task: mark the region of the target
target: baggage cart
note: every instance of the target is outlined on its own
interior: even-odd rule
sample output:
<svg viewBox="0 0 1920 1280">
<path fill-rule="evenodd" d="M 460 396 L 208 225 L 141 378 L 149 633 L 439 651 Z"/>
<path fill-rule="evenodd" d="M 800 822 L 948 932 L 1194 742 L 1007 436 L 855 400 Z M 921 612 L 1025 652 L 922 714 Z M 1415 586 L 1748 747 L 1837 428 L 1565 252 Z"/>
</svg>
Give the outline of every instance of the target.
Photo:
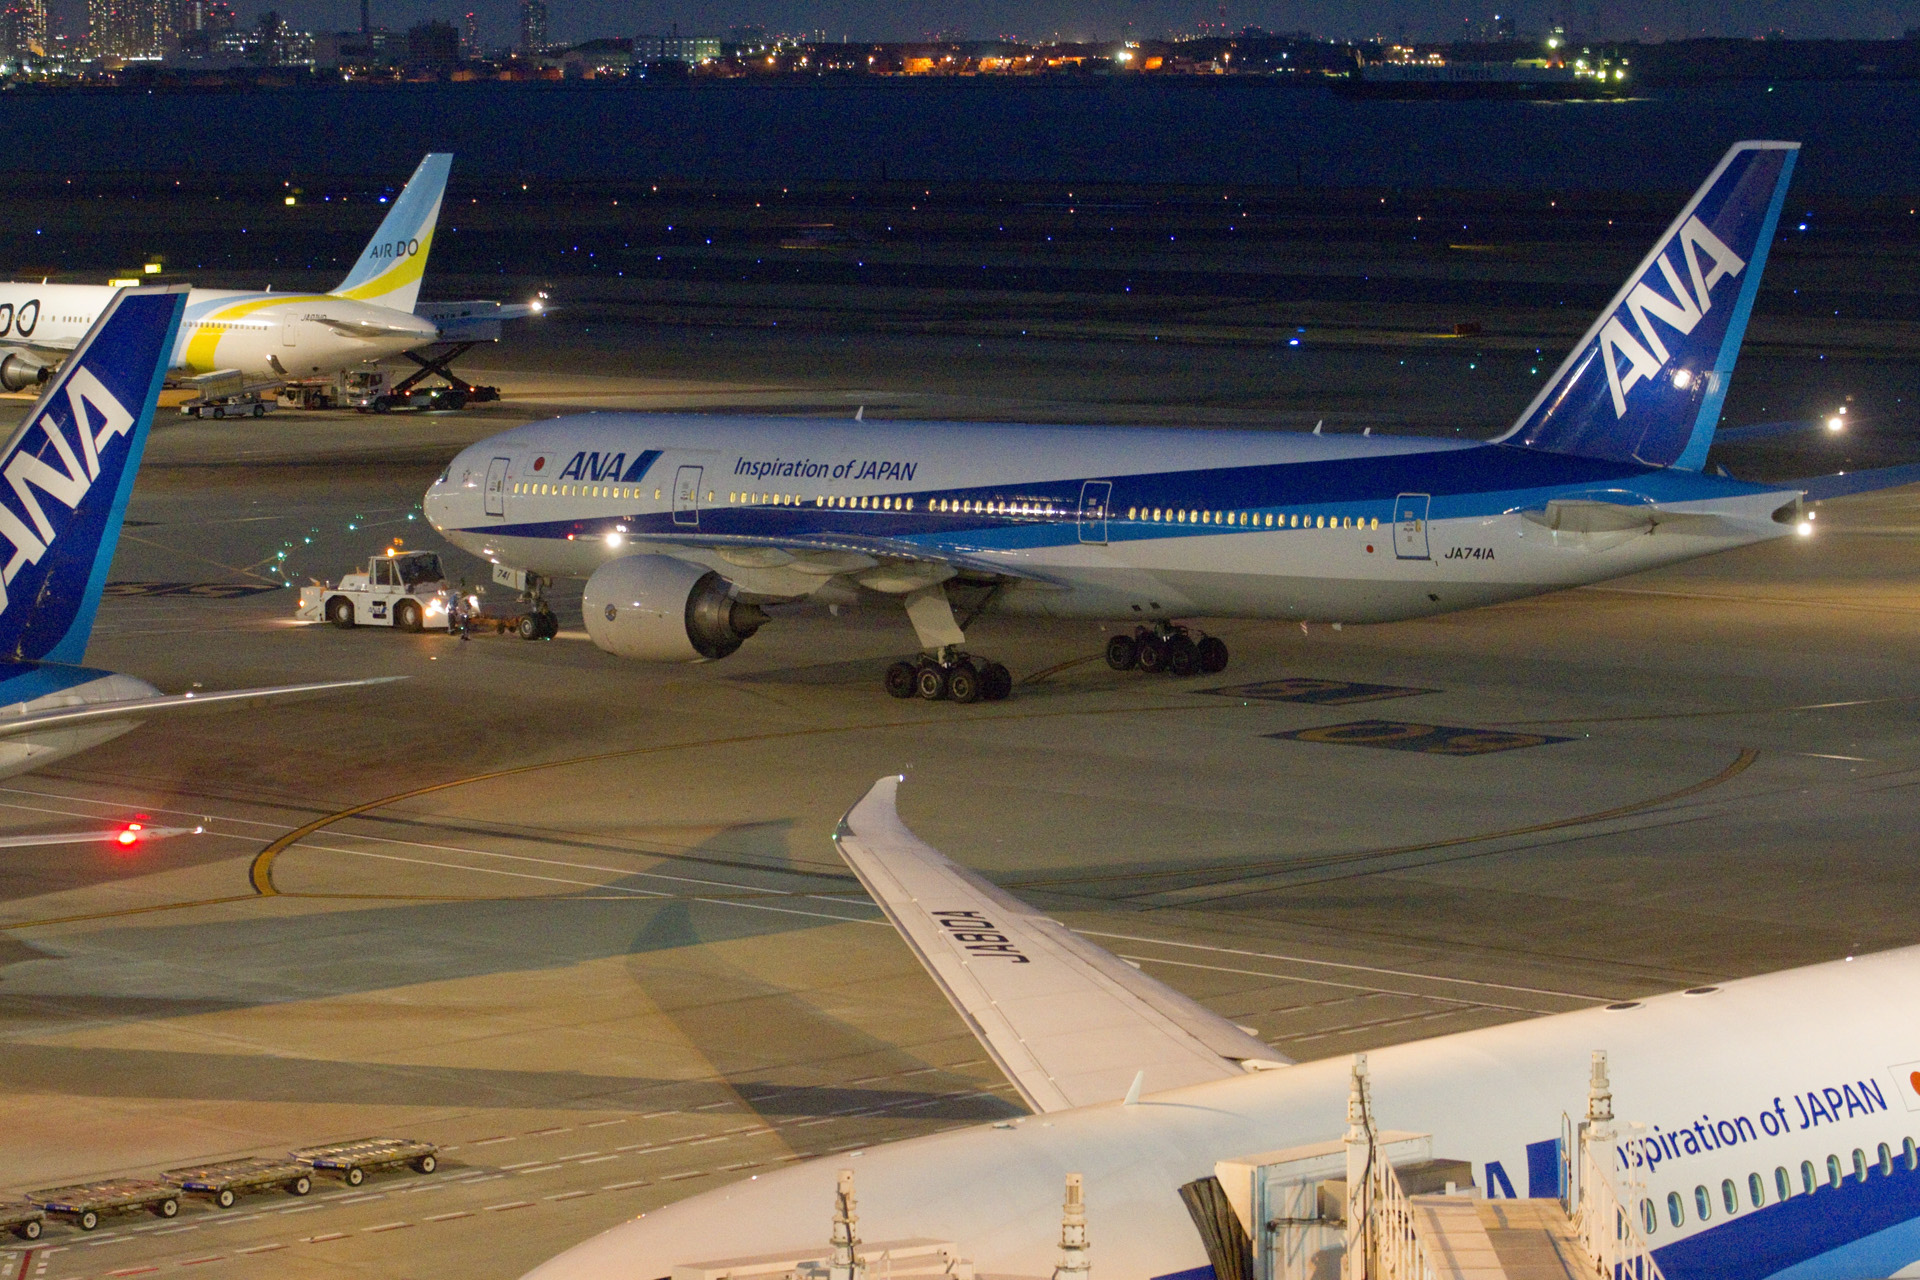
<svg viewBox="0 0 1920 1280">
<path fill-rule="evenodd" d="M 305 1196 L 311 1189 L 311 1167 L 290 1158 L 247 1158 L 167 1171 L 161 1177 L 184 1192 L 206 1197 L 220 1208 L 230 1208 L 240 1195 L 278 1188 L 297 1196 Z"/>
<path fill-rule="evenodd" d="M 291 1152 L 291 1157 L 315 1170 L 340 1178 L 349 1186 L 361 1186 L 367 1172 L 406 1165 L 422 1173 L 432 1173 L 437 1167 L 437 1146 L 429 1142 L 391 1138 L 368 1138 L 342 1143 L 302 1148 Z"/>
<path fill-rule="evenodd" d="M 142 1179 L 117 1179 L 30 1192 L 27 1198 L 47 1215 L 74 1222 L 83 1231 L 94 1230 L 103 1216 L 147 1211 L 163 1218 L 174 1218 L 179 1212 L 179 1189 L 164 1182 Z"/>
<path fill-rule="evenodd" d="M 0 1230 L 9 1231 L 23 1239 L 36 1240 L 41 1236 L 46 1215 L 42 1209 L 24 1200 L 0 1200 Z"/>
</svg>

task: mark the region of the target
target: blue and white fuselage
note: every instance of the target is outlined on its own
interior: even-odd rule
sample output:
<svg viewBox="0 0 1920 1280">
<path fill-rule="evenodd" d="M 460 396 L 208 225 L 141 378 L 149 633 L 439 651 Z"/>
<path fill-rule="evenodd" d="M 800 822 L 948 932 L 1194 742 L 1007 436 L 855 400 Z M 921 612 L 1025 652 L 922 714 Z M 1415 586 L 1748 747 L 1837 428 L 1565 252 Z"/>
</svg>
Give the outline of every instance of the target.
<svg viewBox="0 0 1920 1280">
<path fill-rule="evenodd" d="M 1110 429 L 904 422 L 855 424 L 601 413 L 534 424 L 492 438 L 462 453 L 427 496 L 426 515 L 452 542 L 489 560 L 557 577 L 588 578 L 606 562 L 646 550 L 704 564 L 758 599 L 803 598 L 838 577 L 919 581 L 908 566 L 935 565 L 1007 579 L 994 610 L 1059 617 L 1161 619 L 1200 615 L 1376 623 L 1466 608 L 1605 579 L 1792 533 L 1795 493 L 1689 472 L 1497 444 L 1243 431 Z M 1550 503 L 1618 507 L 1612 528 L 1550 517 Z M 485 509 L 489 467 L 499 467 L 497 515 Z"/>
</svg>

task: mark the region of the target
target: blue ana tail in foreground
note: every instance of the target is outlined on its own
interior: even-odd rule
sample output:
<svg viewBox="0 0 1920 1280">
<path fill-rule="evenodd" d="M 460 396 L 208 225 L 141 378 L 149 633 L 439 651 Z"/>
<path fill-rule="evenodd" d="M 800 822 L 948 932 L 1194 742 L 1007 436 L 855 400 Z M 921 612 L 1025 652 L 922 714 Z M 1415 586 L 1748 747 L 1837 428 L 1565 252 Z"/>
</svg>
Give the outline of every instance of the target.
<svg viewBox="0 0 1920 1280">
<path fill-rule="evenodd" d="M 122 291 L 113 299 L 0 453 L 0 651 L 6 659 L 78 664 L 84 655 L 187 296 L 184 286 Z"/>
<path fill-rule="evenodd" d="M 1500 442 L 1595 458 L 1698 471 L 1704 464 L 1761 278 L 1799 146 L 1791 142 L 1751 141 L 1735 144 L 1549 382 Z"/>
</svg>

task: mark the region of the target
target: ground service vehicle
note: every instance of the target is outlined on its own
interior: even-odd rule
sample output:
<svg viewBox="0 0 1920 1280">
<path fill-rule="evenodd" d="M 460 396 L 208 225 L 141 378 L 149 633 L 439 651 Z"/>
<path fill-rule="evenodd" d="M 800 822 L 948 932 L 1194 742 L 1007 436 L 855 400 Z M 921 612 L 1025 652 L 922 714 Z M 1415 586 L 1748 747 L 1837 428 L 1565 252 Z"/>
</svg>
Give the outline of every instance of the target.
<svg viewBox="0 0 1920 1280">
<path fill-rule="evenodd" d="M 293 1195 L 304 1196 L 311 1191 L 311 1166 L 290 1158 L 248 1158 L 167 1171 L 162 1175 L 164 1180 L 184 1191 L 204 1196 L 221 1208 L 230 1208 L 240 1195 L 278 1187 Z"/>
<path fill-rule="evenodd" d="M 318 1172 L 324 1172 L 340 1178 L 349 1186 L 359 1186 L 364 1182 L 367 1172 L 407 1165 L 422 1173 L 433 1173 L 437 1167 L 437 1145 L 424 1141 L 390 1138 L 370 1138 L 298 1149 L 290 1153 L 291 1157 Z"/>
<path fill-rule="evenodd" d="M 448 628 L 452 597 L 436 554 L 429 552 L 401 552 L 391 549 L 386 554 L 370 557 L 365 572 L 348 573 L 334 586 L 318 583 L 302 589 L 297 617 L 309 621 L 325 621 L 344 629 L 360 625 L 387 626 L 410 632 Z"/>
</svg>

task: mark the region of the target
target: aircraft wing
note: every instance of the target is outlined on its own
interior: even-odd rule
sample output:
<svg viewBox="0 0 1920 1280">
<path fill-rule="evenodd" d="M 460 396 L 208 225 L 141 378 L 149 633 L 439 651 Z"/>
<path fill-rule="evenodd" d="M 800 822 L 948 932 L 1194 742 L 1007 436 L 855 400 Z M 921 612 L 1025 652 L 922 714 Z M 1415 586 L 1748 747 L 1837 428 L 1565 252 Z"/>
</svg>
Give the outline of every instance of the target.
<svg viewBox="0 0 1920 1280">
<path fill-rule="evenodd" d="M 122 720 L 156 713 L 217 706 L 230 709 L 259 704 L 272 699 L 306 696 L 397 681 L 406 677 L 380 677 L 356 680 L 319 682 L 306 684 L 147 697 L 85 703 L 9 715 L 0 709 L 0 738 L 100 721 Z"/>
<path fill-rule="evenodd" d="M 57 832 L 0 837 L 0 850 L 72 844 L 107 843 L 128 846 L 177 836 L 203 833 L 204 827 L 150 827 L 135 824 L 117 829 Z"/>
<path fill-rule="evenodd" d="M 907 829 L 896 811 L 897 776 L 880 779 L 843 820 L 834 838 L 845 860 L 1003 1072 L 1037 1113 L 1123 1100 L 1139 1074 L 1154 1092 L 1239 1075 L 1248 1070 L 1288 1064 L 1289 1060 L 1232 1023 L 1136 969 L 943 856 Z"/>
<path fill-rule="evenodd" d="M 962 573 L 1014 579 L 1037 584 L 1052 584 L 1054 579 L 984 557 L 950 553 L 910 541 L 843 533 L 798 534 L 775 537 L 746 537 L 735 535 L 701 535 L 689 529 L 658 533 L 634 533 L 626 535 L 630 542 L 656 544 L 663 552 L 677 546 L 742 550 L 758 549 L 844 566 L 834 571 L 854 575 L 887 561 L 943 565 Z"/>
</svg>

